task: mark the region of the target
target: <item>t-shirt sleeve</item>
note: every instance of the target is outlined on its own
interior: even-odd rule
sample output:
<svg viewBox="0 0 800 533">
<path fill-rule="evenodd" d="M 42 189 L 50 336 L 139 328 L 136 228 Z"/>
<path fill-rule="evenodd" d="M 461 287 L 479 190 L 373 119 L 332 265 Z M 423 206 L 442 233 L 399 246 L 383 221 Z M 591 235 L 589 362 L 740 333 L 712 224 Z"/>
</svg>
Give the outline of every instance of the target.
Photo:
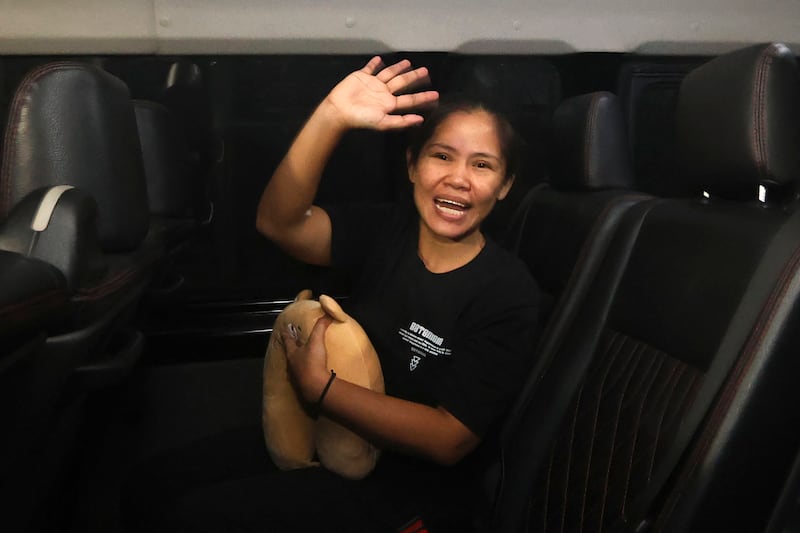
<svg viewBox="0 0 800 533">
<path fill-rule="evenodd" d="M 526 271 L 517 268 L 514 272 L 498 276 L 496 284 L 486 296 L 473 304 L 459 327 L 459 336 L 453 350 L 456 359 L 437 389 L 437 403 L 457 418 L 478 436 L 482 436 L 507 410 L 517 395 L 533 362 L 539 297 L 539 289 Z"/>
</svg>

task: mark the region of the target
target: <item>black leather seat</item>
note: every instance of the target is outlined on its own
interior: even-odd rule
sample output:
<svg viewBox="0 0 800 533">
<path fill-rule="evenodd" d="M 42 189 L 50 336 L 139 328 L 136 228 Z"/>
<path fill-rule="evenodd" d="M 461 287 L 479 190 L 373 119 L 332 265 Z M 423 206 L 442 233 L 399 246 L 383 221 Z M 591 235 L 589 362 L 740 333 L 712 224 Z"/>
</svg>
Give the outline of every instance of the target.
<svg viewBox="0 0 800 533">
<path fill-rule="evenodd" d="M 68 291 L 65 278 L 57 268 L 43 261 L 27 257 L 21 254 L 0 250 L 0 420 L 7 431 L 0 444 L 0 477 L 6 476 L 9 461 L 13 461 L 26 442 L 17 435 L 28 422 L 26 415 L 28 406 L 22 401 L 31 393 L 28 389 L 32 384 L 29 378 L 37 363 L 37 357 L 48 332 L 52 326 L 62 320 L 67 308 Z"/>
<path fill-rule="evenodd" d="M 649 197 L 635 192 L 626 132 L 621 107 L 615 95 L 607 92 L 597 92 L 571 98 L 560 103 L 553 115 L 552 172 L 548 181 L 533 187 L 524 197 L 512 220 L 508 246 L 527 264 L 543 293 L 541 322 L 546 323 L 553 314 L 553 308 L 567 291 L 568 286 L 579 282 L 575 277 L 591 275 L 621 214 L 631 205 Z M 560 305 L 568 305 L 565 299 Z"/>
<path fill-rule="evenodd" d="M 27 428 L 14 434 L 26 445 L 24 455 L 11 458 L 11 472 L 3 478 L 0 492 L 15 494 L 11 523 L 28 524 L 37 514 L 34 508 L 46 498 L 48 488 L 67 470 L 82 412 L 81 406 L 89 391 L 117 383 L 126 376 L 141 352 L 142 335 L 128 327 L 141 295 L 164 252 L 163 244 L 146 241 L 150 218 L 141 152 L 133 106 L 126 87 L 120 80 L 93 66 L 74 62 L 55 62 L 35 69 L 22 80 L 11 103 L 3 148 L 0 182 L 0 248 L 54 265 L 64 277 L 70 299 L 62 320 L 52 325 L 30 373 L 31 386 L 21 391 Z M 36 221 L 43 210 L 49 222 L 39 227 Z"/>
<path fill-rule="evenodd" d="M 800 119 L 796 100 L 797 72 L 794 55 L 783 45 L 753 47 L 715 59 L 691 73 L 684 81 L 678 106 L 683 172 L 674 178 L 685 181 L 697 193 L 693 198 L 652 200 L 632 206 L 625 213 L 583 301 L 558 343 L 549 344 L 541 357 L 550 362 L 537 386 L 529 389 L 504 436 L 502 474 L 491 531 L 757 531 L 762 528 L 799 442 L 800 403 L 793 379 L 799 369 L 796 355 L 800 218 L 794 200 L 800 167 L 796 155 Z M 767 202 L 757 201 L 759 185 L 768 188 Z"/>
<path fill-rule="evenodd" d="M 622 216 L 633 206 L 652 197 L 634 191 L 633 176 L 622 109 L 616 96 L 607 92 L 596 92 L 567 99 L 558 106 L 553 114 L 552 174 L 548 182 L 537 185 L 527 193 L 514 216 L 508 245 L 526 263 L 540 287 L 542 295 L 539 321 L 542 332 L 534 367 L 521 395 L 521 400 L 508 416 L 506 434 L 526 409 L 526 399 L 535 391 L 555 349 L 563 340 L 590 287 Z M 486 482 L 490 493 L 497 482 L 498 472 L 490 472 Z M 512 437 L 503 433 L 501 440 Z"/>
<path fill-rule="evenodd" d="M 214 175 L 219 172 L 226 155 L 224 138 L 215 130 L 215 119 L 210 104 L 211 98 L 209 85 L 201 68 L 193 61 L 183 58 L 177 60 L 171 65 L 161 95 L 155 100 L 167 109 L 171 115 L 187 148 L 191 192 L 190 201 L 195 218 L 206 225 L 214 218 Z"/>
<path fill-rule="evenodd" d="M 183 133 L 168 109 L 162 105 L 155 102 L 144 100 L 135 100 L 134 105 L 147 185 L 148 199 L 151 214 L 150 231 L 154 238 L 164 241 L 169 252 L 187 241 L 197 226 L 193 202 L 194 194 L 194 186 L 203 184 L 191 182 L 192 163 L 189 158 L 189 148 L 183 137 Z"/>
<path fill-rule="evenodd" d="M 66 308 L 68 291 L 66 281 L 62 273 L 55 267 L 43 261 L 28 258 L 23 255 L 0 249 L 0 327 L 0 367 L 8 363 L 7 357 L 46 331 L 55 323 L 62 319 Z"/>
</svg>

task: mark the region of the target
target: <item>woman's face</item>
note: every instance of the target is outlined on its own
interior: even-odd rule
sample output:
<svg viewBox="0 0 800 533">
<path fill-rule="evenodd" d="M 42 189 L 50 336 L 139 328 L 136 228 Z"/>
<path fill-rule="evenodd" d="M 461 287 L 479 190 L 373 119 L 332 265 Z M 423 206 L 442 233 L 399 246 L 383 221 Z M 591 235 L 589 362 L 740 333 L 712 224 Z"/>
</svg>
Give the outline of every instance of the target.
<svg viewBox="0 0 800 533">
<path fill-rule="evenodd" d="M 413 185 L 415 203 L 424 227 L 435 237 L 458 241 L 479 234 L 480 225 L 493 208 L 496 201 L 506 197 L 514 178 L 505 179 L 506 163 L 503 158 L 494 118 L 485 111 L 477 110 L 469 112 L 456 112 L 447 117 L 421 149 L 416 163 L 409 159 L 409 177 Z"/>
</svg>

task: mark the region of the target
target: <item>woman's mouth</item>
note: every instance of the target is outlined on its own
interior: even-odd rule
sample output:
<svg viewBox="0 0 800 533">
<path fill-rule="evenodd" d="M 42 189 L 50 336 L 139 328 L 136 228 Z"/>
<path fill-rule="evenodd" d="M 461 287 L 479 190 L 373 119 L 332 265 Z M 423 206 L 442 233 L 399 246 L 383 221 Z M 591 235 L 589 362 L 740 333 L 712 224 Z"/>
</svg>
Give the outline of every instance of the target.
<svg viewBox="0 0 800 533">
<path fill-rule="evenodd" d="M 470 207 L 470 204 L 446 198 L 436 197 L 434 199 L 434 203 L 438 211 L 443 214 L 452 217 L 462 217 Z"/>
</svg>

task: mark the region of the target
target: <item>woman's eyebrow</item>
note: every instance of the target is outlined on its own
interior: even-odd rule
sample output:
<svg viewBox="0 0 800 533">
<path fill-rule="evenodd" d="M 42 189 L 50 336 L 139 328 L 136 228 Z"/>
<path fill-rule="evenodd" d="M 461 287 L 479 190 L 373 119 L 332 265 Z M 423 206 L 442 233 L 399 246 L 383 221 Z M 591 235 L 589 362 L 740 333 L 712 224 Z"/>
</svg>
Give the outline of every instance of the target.
<svg viewBox="0 0 800 533">
<path fill-rule="evenodd" d="M 435 142 L 428 145 L 432 148 L 437 148 L 457 153 L 459 153 L 459 150 L 452 146 L 447 144 L 438 142 Z M 498 160 L 502 160 L 499 156 L 491 153 L 485 152 L 476 152 L 468 155 L 471 157 L 488 158 Z"/>
<path fill-rule="evenodd" d="M 437 148 L 455 152 L 459 151 L 455 148 L 451 146 L 444 143 L 435 142 L 429 144 L 430 149 L 431 148 Z"/>
</svg>

